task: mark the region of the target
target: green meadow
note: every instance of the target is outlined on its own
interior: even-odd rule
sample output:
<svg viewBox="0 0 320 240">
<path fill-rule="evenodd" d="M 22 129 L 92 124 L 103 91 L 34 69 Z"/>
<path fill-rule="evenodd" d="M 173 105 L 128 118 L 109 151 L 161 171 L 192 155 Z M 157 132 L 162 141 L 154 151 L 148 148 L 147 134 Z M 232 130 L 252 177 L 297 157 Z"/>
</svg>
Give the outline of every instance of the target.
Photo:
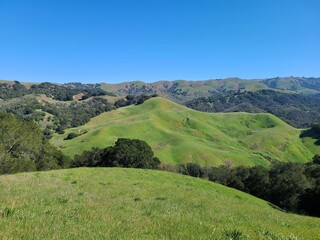
<svg viewBox="0 0 320 240">
<path fill-rule="evenodd" d="M 50 141 L 65 153 L 71 156 L 78 154 L 85 150 L 89 150 L 93 147 L 101 148 L 113 145 L 118 138 L 137 138 L 145 141 L 151 146 L 157 157 L 164 163 L 177 164 L 195 162 L 205 166 L 217 166 L 231 160 L 236 165 L 259 165 L 268 166 L 271 160 L 298 162 L 306 162 L 311 160 L 315 153 L 320 153 L 320 148 L 314 145 L 314 140 L 310 139 L 306 140 L 299 138 L 301 131 L 292 127 L 273 115 L 262 113 L 257 114 L 241 113 L 206 113 L 193 110 L 177 104 L 162 98 L 153 98 L 140 105 L 134 105 L 104 113 L 91 119 L 86 125 L 66 130 L 65 134 L 61 135 L 56 134 Z M 64 140 L 70 132 L 78 133 L 82 131 L 86 133 L 71 140 Z"/>
<path fill-rule="evenodd" d="M 22 173 L 14 175 L 0 176 L 0 239 L 285 239 L 320 239 L 320 219 L 286 213 L 279 210 L 264 201 L 244 193 L 206 180 L 165 172 L 151 170 L 108 168 L 82 168 L 42 172 Z"/>
</svg>

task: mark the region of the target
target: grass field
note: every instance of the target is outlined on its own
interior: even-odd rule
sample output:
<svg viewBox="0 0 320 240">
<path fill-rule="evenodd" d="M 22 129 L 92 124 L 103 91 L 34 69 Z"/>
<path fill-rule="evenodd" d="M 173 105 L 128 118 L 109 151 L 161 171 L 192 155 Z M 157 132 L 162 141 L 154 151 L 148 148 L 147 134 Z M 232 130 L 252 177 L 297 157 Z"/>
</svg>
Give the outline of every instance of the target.
<svg viewBox="0 0 320 240">
<path fill-rule="evenodd" d="M 131 106 L 104 113 L 94 118 L 86 125 L 67 130 L 63 135 L 55 135 L 51 141 L 55 145 L 68 155 L 72 156 L 95 147 L 101 148 L 112 145 L 120 137 L 141 139 L 148 143 L 162 162 L 173 164 L 195 162 L 205 165 L 220 165 L 230 159 L 237 165 L 268 165 L 270 159 L 282 161 L 305 162 L 310 161 L 314 155 L 320 148 L 312 145 L 312 139 L 305 145 L 299 137 L 300 131 L 290 126 L 276 117 L 270 114 L 224 113 L 205 113 L 193 110 L 161 98 L 153 98 L 140 105 Z M 71 132 L 78 132 L 85 130 L 89 132 L 71 140 L 62 140 Z"/>
<path fill-rule="evenodd" d="M 171 173 L 149 170 L 106 168 L 74 169 L 0 176 L 0 239 L 275 239 L 287 240 L 302 239 L 320 239 L 320 219 L 285 213 L 271 206 L 266 202 L 252 196 L 230 188 L 204 180 Z"/>
</svg>

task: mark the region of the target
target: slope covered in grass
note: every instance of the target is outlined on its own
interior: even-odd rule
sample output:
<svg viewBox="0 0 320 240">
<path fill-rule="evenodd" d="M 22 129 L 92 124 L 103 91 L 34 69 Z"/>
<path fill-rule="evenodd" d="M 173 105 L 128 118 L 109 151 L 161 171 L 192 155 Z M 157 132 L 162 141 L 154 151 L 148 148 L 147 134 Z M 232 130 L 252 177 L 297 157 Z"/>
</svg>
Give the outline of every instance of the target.
<svg viewBox="0 0 320 240">
<path fill-rule="evenodd" d="M 86 125 L 67 130 L 64 135 L 55 135 L 52 140 L 53 144 L 59 147 L 67 154 L 71 155 L 78 154 L 93 147 L 104 147 L 112 145 L 120 137 L 141 139 L 148 143 L 162 162 L 174 164 L 192 162 L 197 162 L 203 165 L 219 165 L 230 159 L 237 165 L 268 165 L 270 159 L 282 161 L 304 162 L 312 160 L 313 153 L 304 145 L 299 137 L 300 131 L 290 126 L 276 117 L 270 114 L 224 113 L 218 113 L 214 114 L 195 111 L 161 98 L 153 98 L 140 105 L 131 106 L 104 113 L 94 118 Z M 76 133 L 81 131 L 87 133 L 71 140 L 63 140 L 71 131 Z"/>
<path fill-rule="evenodd" d="M 244 237 L 239 239 L 320 239 L 320 219 L 285 213 L 274 208 L 264 201 L 233 189 L 204 180 L 171 173 L 147 170 L 107 168 L 84 168 L 56 171 L 18 174 L 0 177 L 0 220 L 0 239 L 7 239 L 179 239 L 228 239 L 237 232 Z"/>
<path fill-rule="evenodd" d="M 184 162 L 197 161 L 201 163 L 210 163 L 228 159 L 238 162 L 242 159 L 247 160 L 257 160 L 262 159 L 261 154 L 254 154 L 259 152 L 268 157 L 280 160 L 304 161 L 311 156 L 310 152 L 304 147 L 297 136 L 299 131 L 289 126 L 273 116 L 266 114 L 247 114 L 243 113 L 229 114 L 209 114 L 193 111 L 160 98 L 148 101 L 142 105 L 125 108 L 98 116 L 87 125 L 79 129 L 90 131 L 81 137 L 68 141 L 61 141 L 66 136 L 57 136 L 53 141 L 61 144 L 66 153 L 72 154 L 78 153 L 84 149 L 89 149 L 93 146 L 102 147 L 112 145 L 118 137 L 140 138 L 147 141 L 153 148 L 158 156 L 166 162 Z M 77 128 L 70 131 L 78 131 Z"/>
</svg>

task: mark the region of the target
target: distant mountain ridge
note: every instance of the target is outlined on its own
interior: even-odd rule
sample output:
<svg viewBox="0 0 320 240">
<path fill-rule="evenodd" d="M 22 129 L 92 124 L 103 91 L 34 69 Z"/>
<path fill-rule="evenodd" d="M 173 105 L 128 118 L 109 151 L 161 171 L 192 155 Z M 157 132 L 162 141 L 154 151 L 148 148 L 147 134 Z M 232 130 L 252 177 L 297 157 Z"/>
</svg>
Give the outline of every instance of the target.
<svg viewBox="0 0 320 240">
<path fill-rule="evenodd" d="M 273 90 L 284 92 L 303 94 L 316 94 L 320 93 L 320 77 L 278 77 L 262 79 L 248 79 L 232 78 L 220 79 L 198 80 L 195 81 L 187 80 L 159 81 L 150 83 L 139 81 L 131 81 L 113 84 L 103 82 L 94 84 L 67 83 L 63 84 L 52 83 L 60 88 L 63 87 L 74 90 L 75 89 L 79 90 L 79 88 L 83 90 L 93 89 L 100 89 L 112 94 L 119 96 L 150 94 L 156 93 L 160 96 L 179 103 L 184 103 L 193 99 L 203 97 L 208 97 L 216 93 L 224 93 L 229 91 L 242 92 L 246 91 Z M 11 86 L 21 82 L 6 80 L 0 80 L 0 90 L 6 85 Z M 33 86 L 44 84 L 45 83 L 34 83 L 22 82 L 20 83 L 28 89 Z"/>
<path fill-rule="evenodd" d="M 242 92 L 246 91 L 269 90 L 273 90 L 285 92 L 304 94 L 316 94 L 320 93 L 320 78 L 310 77 L 311 78 L 299 77 L 275 77 L 277 78 L 257 79 L 248 80 L 237 78 L 217 79 L 213 80 L 191 81 L 182 80 L 168 81 L 160 81 L 152 83 L 147 83 L 139 81 L 126 82 L 115 84 L 101 83 L 101 88 L 108 92 L 112 92 L 118 96 L 135 95 L 146 93 L 150 94 L 153 93 L 157 93 L 158 95 L 179 103 L 184 103 L 192 99 L 203 97 L 208 97 L 215 93 L 224 93 L 230 91 L 238 91 Z"/>
</svg>

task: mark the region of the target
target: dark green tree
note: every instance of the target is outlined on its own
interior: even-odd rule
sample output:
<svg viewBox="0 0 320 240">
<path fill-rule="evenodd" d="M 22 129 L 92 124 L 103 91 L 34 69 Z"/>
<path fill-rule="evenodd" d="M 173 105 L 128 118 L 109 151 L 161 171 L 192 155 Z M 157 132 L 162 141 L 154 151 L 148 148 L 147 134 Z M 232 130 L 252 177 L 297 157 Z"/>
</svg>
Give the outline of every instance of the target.
<svg viewBox="0 0 320 240">
<path fill-rule="evenodd" d="M 4 113 L 0 113 L 0 174 L 4 174 L 28 171 L 43 170 L 55 169 L 68 166 L 68 158 L 59 151 L 44 140 L 42 131 L 39 128 L 34 122 L 22 122 L 10 114 Z"/>
<path fill-rule="evenodd" d="M 275 163 L 272 167 L 269 173 L 270 179 L 270 201 L 278 206 L 282 208 L 287 209 L 292 211 L 297 210 L 300 196 L 310 187 L 310 183 L 306 177 L 304 173 L 305 168 L 303 164 L 287 163 L 288 164 L 279 163 Z"/>
<path fill-rule="evenodd" d="M 119 138 L 113 147 L 107 152 L 103 158 L 103 165 L 108 166 L 117 167 L 140 168 L 144 168 L 153 169 L 157 167 L 160 163 L 159 159 L 154 157 L 154 154 L 150 146 L 144 141 L 137 139 L 133 139 Z"/>
</svg>

